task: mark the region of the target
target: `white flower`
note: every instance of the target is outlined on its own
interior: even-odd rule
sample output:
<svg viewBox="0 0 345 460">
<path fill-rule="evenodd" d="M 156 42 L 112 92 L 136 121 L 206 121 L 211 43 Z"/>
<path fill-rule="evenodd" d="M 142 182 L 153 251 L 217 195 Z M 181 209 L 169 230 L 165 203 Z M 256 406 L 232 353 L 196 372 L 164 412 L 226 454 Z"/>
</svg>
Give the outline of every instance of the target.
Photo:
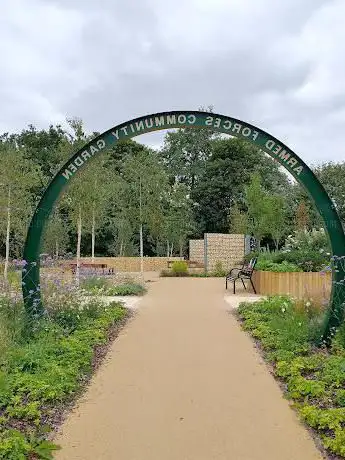
<svg viewBox="0 0 345 460">
<path fill-rule="evenodd" d="M 281 311 L 284 313 L 286 310 L 286 308 L 282 307 Z"/>
<path fill-rule="evenodd" d="M 310 307 L 311 305 L 312 304 L 308 301 L 308 303 L 307 301 L 305 305 L 307 306 L 305 307 Z"/>
</svg>

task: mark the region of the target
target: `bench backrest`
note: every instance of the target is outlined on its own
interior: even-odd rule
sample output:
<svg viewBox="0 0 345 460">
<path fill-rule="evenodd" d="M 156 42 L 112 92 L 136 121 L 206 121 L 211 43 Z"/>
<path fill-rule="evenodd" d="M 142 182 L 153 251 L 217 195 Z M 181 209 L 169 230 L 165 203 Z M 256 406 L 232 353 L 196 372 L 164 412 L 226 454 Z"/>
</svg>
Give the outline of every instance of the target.
<svg viewBox="0 0 345 460">
<path fill-rule="evenodd" d="M 257 261 L 257 257 L 253 257 L 249 262 L 249 263 L 244 265 L 241 271 L 244 274 L 248 275 L 248 276 L 252 275 L 253 272 Z"/>
</svg>

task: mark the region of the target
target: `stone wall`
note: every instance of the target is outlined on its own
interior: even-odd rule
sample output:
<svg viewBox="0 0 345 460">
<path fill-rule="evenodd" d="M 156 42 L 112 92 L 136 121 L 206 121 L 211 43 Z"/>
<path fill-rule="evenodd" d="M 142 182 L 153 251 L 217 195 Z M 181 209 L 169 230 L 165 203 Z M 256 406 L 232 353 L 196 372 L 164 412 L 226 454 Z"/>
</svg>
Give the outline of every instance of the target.
<svg viewBox="0 0 345 460">
<path fill-rule="evenodd" d="M 224 270 L 229 270 L 243 261 L 245 250 L 245 239 L 243 234 L 225 234 L 209 233 L 204 236 L 206 243 L 205 242 L 206 249 L 207 270 L 211 271 L 216 268 L 217 262 L 221 263 Z"/>
<path fill-rule="evenodd" d="M 117 271 L 122 272 L 140 272 L 140 257 L 95 257 L 94 263 L 98 263 L 107 264 L 108 268 L 113 268 Z M 179 257 L 173 257 L 169 258 L 165 257 L 144 257 L 143 264 L 145 272 L 160 271 L 168 268 L 168 261 L 177 261 L 182 259 Z M 90 263 L 92 262 L 91 258 L 81 257 L 81 263 Z"/>
<path fill-rule="evenodd" d="M 208 233 L 204 235 L 204 239 L 194 240 L 190 240 L 189 245 L 189 259 L 196 262 L 205 263 L 205 258 L 207 263 L 207 270 L 211 271 L 215 269 L 217 262 L 221 262 L 224 270 L 228 270 L 242 262 L 245 252 L 245 237 L 241 234 L 226 234 Z M 206 248 L 206 259 L 205 256 L 205 246 Z"/>
<path fill-rule="evenodd" d="M 191 261 L 198 262 L 204 264 L 204 239 L 197 239 L 193 240 L 189 240 L 189 260 Z"/>
</svg>

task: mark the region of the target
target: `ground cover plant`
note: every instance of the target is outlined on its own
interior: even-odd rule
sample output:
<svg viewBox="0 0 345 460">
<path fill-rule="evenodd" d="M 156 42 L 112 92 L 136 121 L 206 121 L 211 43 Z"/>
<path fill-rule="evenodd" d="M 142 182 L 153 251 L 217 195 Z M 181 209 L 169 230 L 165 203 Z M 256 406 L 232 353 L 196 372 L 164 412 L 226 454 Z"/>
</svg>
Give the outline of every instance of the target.
<svg viewBox="0 0 345 460">
<path fill-rule="evenodd" d="M 309 272 L 330 271 L 331 267 L 331 257 L 328 240 L 324 230 L 322 228 L 318 230 L 314 229 L 310 231 L 304 230 L 295 231 L 293 235 L 288 236 L 282 249 L 273 251 L 264 251 L 248 254 L 245 259 L 249 260 L 255 254 L 258 258 L 256 266 L 256 270 L 279 272 Z"/>
<path fill-rule="evenodd" d="M 122 282 L 118 284 L 114 284 L 111 280 L 105 277 L 99 276 L 92 276 L 83 279 L 80 286 L 83 293 L 87 295 L 119 296 L 123 296 L 142 295 L 146 292 L 146 288 L 142 284 L 130 281 Z"/>
<path fill-rule="evenodd" d="M 166 277 L 199 277 L 203 278 L 210 277 L 226 277 L 227 271 L 223 267 L 222 261 L 217 261 L 214 267 L 214 269 L 207 272 L 201 271 L 188 270 L 188 266 L 186 262 L 182 261 L 177 261 L 172 264 L 172 270 L 162 270 L 159 276 Z"/>
<path fill-rule="evenodd" d="M 49 459 L 57 447 L 50 441 L 51 433 L 60 420 L 62 409 L 72 402 L 90 376 L 99 359 L 105 352 L 107 344 L 129 315 L 127 310 L 118 303 L 112 303 L 106 306 L 95 297 L 82 302 L 75 292 L 60 289 L 57 285 L 50 293 L 45 293 L 46 311 L 44 317 L 36 321 L 33 328 L 27 334 L 26 319 L 23 304 L 13 291 L 0 294 L 0 334 L 1 338 L 0 355 L 0 458 L 12 460 L 31 459 Z"/>
<path fill-rule="evenodd" d="M 254 303 L 242 303 L 239 308 L 238 313 L 244 329 L 248 331 L 257 342 L 267 360 L 272 365 L 273 373 L 283 383 L 287 398 L 292 400 L 300 416 L 308 426 L 312 428 L 321 441 L 325 449 L 341 458 L 345 458 L 345 324 L 338 330 L 333 339 L 331 348 L 327 349 L 318 342 L 321 334 L 321 326 L 325 313 L 323 309 L 314 307 L 310 302 L 295 301 L 288 297 L 276 296 Z"/>
</svg>

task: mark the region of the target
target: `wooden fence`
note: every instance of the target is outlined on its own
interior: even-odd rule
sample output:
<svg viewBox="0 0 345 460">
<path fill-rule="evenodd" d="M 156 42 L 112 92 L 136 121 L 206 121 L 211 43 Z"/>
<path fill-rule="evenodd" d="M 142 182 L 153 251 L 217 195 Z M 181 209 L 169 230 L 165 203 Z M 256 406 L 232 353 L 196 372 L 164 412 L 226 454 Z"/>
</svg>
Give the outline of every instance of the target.
<svg viewBox="0 0 345 460">
<path fill-rule="evenodd" d="M 328 302 L 330 295 L 332 283 L 332 277 L 331 273 L 307 272 L 301 272 L 281 273 L 265 271 L 255 271 L 253 275 L 253 282 L 258 294 L 266 295 L 283 294 L 287 294 L 298 299 L 312 300 L 317 303 Z"/>
</svg>

